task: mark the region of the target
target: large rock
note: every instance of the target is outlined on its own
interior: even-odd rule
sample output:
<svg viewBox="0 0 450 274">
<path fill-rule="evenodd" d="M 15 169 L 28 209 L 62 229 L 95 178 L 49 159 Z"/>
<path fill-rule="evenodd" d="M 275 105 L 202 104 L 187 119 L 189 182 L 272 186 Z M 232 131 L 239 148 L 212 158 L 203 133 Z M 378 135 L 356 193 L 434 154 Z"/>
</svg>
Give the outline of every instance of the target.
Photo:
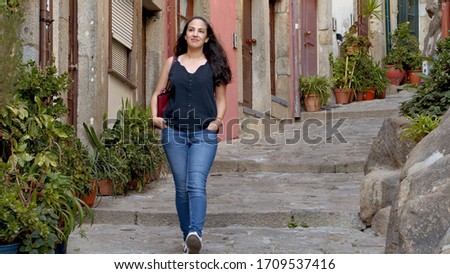
<svg viewBox="0 0 450 274">
<path fill-rule="evenodd" d="M 371 227 L 377 234 L 382 236 L 385 237 L 387 236 L 388 226 L 390 214 L 391 207 L 389 206 L 378 211 L 373 218 Z"/>
<path fill-rule="evenodd" d="M 447 231 L 447 232 L 440 244 L 440 248 L 441 252 L 439 253 L 444 254 L 450 254 L 450 227 Z"/>
<path fill-rule="evenodd" d="M 386 248 L 385 253 L 440 253 L 442 241 L 450 226 L 450 168 L 450 154 L 439 159 L 427 167 L 417 171 L 406 177 L 400 184 L 398 198 L 393 204 L 391 209 L 387 235 Z"/>
<path fill-rule="evenodd" d="M 414 171 L 416 171 L 422 167 L 426 167 L 427 163 L 427 158 L 429 161 L 433 160 L 432 156 L 433 154 L 437 156 L 440 154 L 443 156 L 450 153 L 450 111 L 448 111 L 443 117 L 439 126 L 418 143 L 410 153 L 406 162 L 403 167 L 401 178 L 402 179 L 406 177 Z"/>
<path fill-rule="evenodd" d="M 374 170 L 380 169 L 391 170 L 398 170 L 402 168 L 406 161 L 407 156 L 414 147 L 415 143 L 409 140 L 402 140 L 401 135 L 406 126 L 410 124 L 410 120 L 404 117 L 390 117 L 385 120 L 376 138 L 373 143 L 367 160 L 364 169 L 364 174 L 367 174 Z"/>
<path fill-rule="evenodd" d="M 360 208 L 361 220 L 364 225 L 368 227 L 372 226 L 372 220 L 376 213 L 381 209 L 390 206 L 395 199 L 399 184 L 400 170 L 393 171 L 381 169 L 382 170 L 375 170 L 366 175 L 362 180 L 360 194 Z"/>
</svg>

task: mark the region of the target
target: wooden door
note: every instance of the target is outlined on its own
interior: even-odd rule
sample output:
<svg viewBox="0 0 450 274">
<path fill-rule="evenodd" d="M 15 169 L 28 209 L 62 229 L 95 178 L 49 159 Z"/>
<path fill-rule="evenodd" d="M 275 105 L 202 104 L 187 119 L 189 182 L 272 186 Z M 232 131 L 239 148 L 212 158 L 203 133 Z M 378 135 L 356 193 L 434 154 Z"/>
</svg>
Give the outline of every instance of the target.
<svg viewBox="0 0 450 274">
<path fill-rule="evenodd" d="M 252 48 L 255 41 L 252 36 L 252 19 L 251 14 L 252 12 L 251 7 L 252 5 L 251 0 L 243 0 L 243 18 L 242 22 L 243 26 L 242 39 L 242 53 L 243 89 L 243 106 L 245 107 L 252 108 Z"/>
<path fill-rule="evenodd" d="M 301 71 L 302 75 L 317 75 L 317 0 L 301 0 L 300 10 L 301 30 L 301 64 Z"/>
</svg>

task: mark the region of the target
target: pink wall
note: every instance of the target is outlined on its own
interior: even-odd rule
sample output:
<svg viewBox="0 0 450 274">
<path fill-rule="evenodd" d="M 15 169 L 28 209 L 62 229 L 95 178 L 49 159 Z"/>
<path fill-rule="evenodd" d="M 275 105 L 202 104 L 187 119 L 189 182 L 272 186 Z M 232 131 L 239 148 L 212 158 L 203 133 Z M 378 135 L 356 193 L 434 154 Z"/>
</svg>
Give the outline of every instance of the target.
<svg viewBox="0 0 450 274">
<path fill-rule="evenodd" d="M 238 137 L 239 131 L 238 95 L 237 74 L 237 59 L 238 61 L 237 49 L 233 49 L 233 33 L 237 33 L 236 26 L 236 22 L 237 18 L 236 13 L 236 0 L 210 0 L 210 22 L 217 37 L 226 51 L 233 75 L 233 79 L 227 88 L 227 110 L 224 119 L 224 126 L 220 138 L 226 140 Z"/>
</svg>

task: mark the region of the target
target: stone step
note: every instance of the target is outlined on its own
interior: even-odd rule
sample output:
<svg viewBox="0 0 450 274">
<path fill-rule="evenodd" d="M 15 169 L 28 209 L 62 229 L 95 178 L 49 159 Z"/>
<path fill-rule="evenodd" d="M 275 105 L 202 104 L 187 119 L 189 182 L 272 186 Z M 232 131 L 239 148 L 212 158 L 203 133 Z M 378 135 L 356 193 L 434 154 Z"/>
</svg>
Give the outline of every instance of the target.
<svg viewBox="0 0 450 274">
<path fill-rule="evenodd" d="M 362 172 L 372 144 L 386 118 L 377 118 L 368 118 L 351 121 L 343 118 L 338 122 L 334 121 L 329 124 L 314 124 L 306 126 L 302 123 L 296 123 L 285 127 L 283 132 L 274 132 L 267 136 L 248 136 L 234 140 L 220 142 L 213 169 L 214 172 L 232 172 L 255 171 L 269 172 L 310 173 L 347 173 Z"/>
<path fill-rule="evenodd" d="M 360 228 L 359 217 L 359 190 L 362 173 L 288 173 L 266 172 L 227 172 L 225 173 L 213 173 L 209 176 L 207 191 L 208 205 L 206 222 L 205 226 L 212 227 L 224 227 L 232 225 L 262 227 L 285 228 L 293 218 L 299 224 L 310 226 L 331 226 L 353 228 Z M 97 205 L 93 208 L 96 224 L 119 224 L 153 226 L 178 226 L 177 221 L 174 198 L 174 187 L 170 175 L 150 184 L 142 193 L 132 192 L 127 196 L 102 196 L 97 199 Z"/>
<path fill-rule="evenodd" d="M 337 227 L 279 228 L 232 226 L 218 228 L 204 227 L 202 254 L 384 254 L 385 239 L 376 235 L 371 230 L 361 231 L 356 229 Z M 71 254 L 181 254 L 182 246 L 181 234 L 177 226 L 114 225 L 104 224 L 97 224 L 92 226 L 83 226 L 82 231 L 78 229 L 69 237 L 67 252 Z"/>
</svg>

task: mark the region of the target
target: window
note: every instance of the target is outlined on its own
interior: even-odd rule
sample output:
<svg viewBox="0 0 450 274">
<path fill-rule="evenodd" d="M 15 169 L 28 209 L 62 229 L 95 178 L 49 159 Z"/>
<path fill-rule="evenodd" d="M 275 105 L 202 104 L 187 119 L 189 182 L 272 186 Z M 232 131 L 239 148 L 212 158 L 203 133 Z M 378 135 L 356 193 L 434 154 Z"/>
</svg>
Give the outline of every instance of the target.
<svg viewBox="0 0 450 274">
<path fill-rule="evenodd" d="M 181 33 L 187 22 L 193 15 L 193 0 L 178 0 L 177 5 L 177 35 L 181 34 Z"/>
<path fill-rule="evenodd" d="M 418 4 L 418 0 L 399 0 L 399 12 L 398 23 L 400 24 L 406 22 L 410 22 L 410 32 L 417 37 L 418 37 Z"/>
<path fill-rule="evenodd" d="M 111 9 L 111 26 L 110 49 L 111 54 L 109 67 L 113 74 L 130 82 L 132 78 L 131 63 L 131 55 L 133 44 L 133 0 L 112 0 Z"/>
</svg>

